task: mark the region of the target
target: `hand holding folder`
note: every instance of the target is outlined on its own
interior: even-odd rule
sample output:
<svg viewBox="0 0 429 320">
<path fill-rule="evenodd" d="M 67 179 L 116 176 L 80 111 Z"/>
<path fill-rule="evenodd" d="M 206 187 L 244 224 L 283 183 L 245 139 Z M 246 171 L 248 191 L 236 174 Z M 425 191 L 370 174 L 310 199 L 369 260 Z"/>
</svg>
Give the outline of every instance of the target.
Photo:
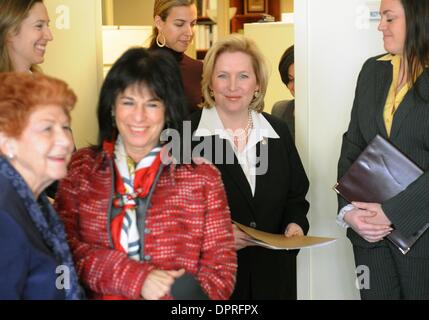
<svg viewBox="0 0 429 320">
<path fill-rule="evenodd" d="M 334 238 L 319 237 L 309 236 L 300 236 L 286 237 L 282 234 L 274 234 L 265 232 L 249 227 L 248 227 L 236 222 L 233 223 L 244 232 L 251 237 L 251 241 L 257 244 L 266 248 L 273 249 L 281 249 L 290 250 L 306 248 L 312 248 L 326 245 L 334 242 L 337 240 Z"/>
<path fill-rule="evenodd" d="M 363 202 L 381 203 L 393 197 L 404 190 L 421 175 L 424 174 L 422 170 L 395 147 L 381 136 L 377 135 L 364 150 L 334 187 L 334 190 L 345 199 L 350 202 L 356 201 Z M 393 230 L 387 237 L 403 254 L 407 253 L 418 239 L 426 230 L 429 226 L 429 222 L 410 237 L 406 238 L 397 230 Z"/>
</svg>

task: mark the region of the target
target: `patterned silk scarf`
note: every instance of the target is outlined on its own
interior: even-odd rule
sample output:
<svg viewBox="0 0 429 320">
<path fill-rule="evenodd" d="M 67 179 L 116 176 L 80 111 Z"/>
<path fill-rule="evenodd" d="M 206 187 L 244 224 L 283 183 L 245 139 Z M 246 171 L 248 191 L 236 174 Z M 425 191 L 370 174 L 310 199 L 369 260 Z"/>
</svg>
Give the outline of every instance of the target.
<svg viewBox="0 0 429 320">
<path fill-rule="evenodd" d="M 37 229 L 40 233 L 45 243 L 52 251 L 61 265 L 66 267 L 69 272 L 70 288 L 65 288 L 65 296 L 66 300 L 77 300 L 83 298 L 83 293 L 79 285 L 77 276 L 70 251 L 67 241 L 63 225 L 54 209 L 50 204 L 44 193 L 40 195 L 39 199 L 42 205 L 45 209 L 45 215 L 42 211 L 39 204 L 34 197 L 34 195 L 26 183 L 21 176 L 12 166 L 7 160 L 0 156 L 0 172 L 10 183 L 14 188 L 21 199 Z"/>
<path fill-rule="evenodd" d="M 114 208 L 121 208 L 121 213 L 112 220 L 111 227 L 113 242 L 117 250 L 127 253 L 128 257 L 135 260 L 140 260 L 140 237 L 137 222 L 136 206 L 137 206 L 136 198 L 146 198 L 154 181 L 161 163 L 160 155 L 161 147 L 157 146 L 137 164 L 127 155 L 121 138 L 119 135 L 115 145 L 114 158 L 116 174 L 115 185 L 115 197 L 113 202 Z"/>
</svg>

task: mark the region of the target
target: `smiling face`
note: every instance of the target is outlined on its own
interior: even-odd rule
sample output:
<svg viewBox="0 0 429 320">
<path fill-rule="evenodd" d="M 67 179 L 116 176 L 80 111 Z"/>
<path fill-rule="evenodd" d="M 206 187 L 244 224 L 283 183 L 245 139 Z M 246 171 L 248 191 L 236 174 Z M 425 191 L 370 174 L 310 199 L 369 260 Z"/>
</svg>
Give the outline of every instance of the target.
<svg viewBox="0 0 429 320">
<path fill-rule="evenodd" d="M 259 88 L 255 72 L 253 67 L 251 58 L 248 54 L 241 52 L 224 52 L 218 56 L 214 68 L 210 86 L 213 91 L 217 108 L 226 113 L 240 112 L 247 112 L 249 106 L 254 97 L 255 92 Z"/>
<path fill-rule="evenodd" d="M 382 0 L 380 7 L 381 19 L 378 29 L 383 33 L 384 48 L 388 53 L 402 55 L 404 51 L 404 47 L 406 38 L 406 21 L 404 9 L 402 5 L 400 0 Z"/>
<path fill-rule="evenodd" d="M 29 117 L 27 125 L 20 136 L 17 138 L 7 138 L 7 143 L 8 149 L 4 153 L 13 155 L 11 163 L 22 176 L 35 194 L 39 193 L 46 187 L 54 181 L 65 177 L 67 170 L 67 165 L 70 160 L 74 147 L 71 134 L 69 117 L 65 113 L 61 107 L 56 105 L 49 105 L 36 108 Z"/>
<path fill-rule="evenodd" d="M 163 103 L 151 93 L 145 85 L 134 85 L 127 88 L 124 92 L 120 93 L 116 99 L 115 108 L 115 117 L 116 125 L 124 143 L 128 155 L 137 163 L 145 156 L 155 147 L 159 144 L 160 136 L 165 124 L 165 107 Z"/>
<path fill-rule="evenodd" d="M 171 8 L 170 12 L 165 21 L 162 20 L 160 16 L 155 16 L 155 24 L 159 31 L 165 38 L 167 47 L 176 51 L 177 52 L 185 52 L 188 48 L 194 37 L 194 30 L 197 20 L 197 10 L 195 5 L 191 5 L 189 6 L 178 6 Z"/>
<path fill-rule="evenodd" d="M 17 31 L 12 31 L 8 38 L 7 43 L 9 54 L 15 71 L 28 71 L 33 64 L 38 64 L 43 63 L 47 44 L 53 39 L 49 26 L 49 18 L 46 8 L 43 3 L 37 2 L 31 8 L 27 17 L 22 22 Z"/>
</svg>

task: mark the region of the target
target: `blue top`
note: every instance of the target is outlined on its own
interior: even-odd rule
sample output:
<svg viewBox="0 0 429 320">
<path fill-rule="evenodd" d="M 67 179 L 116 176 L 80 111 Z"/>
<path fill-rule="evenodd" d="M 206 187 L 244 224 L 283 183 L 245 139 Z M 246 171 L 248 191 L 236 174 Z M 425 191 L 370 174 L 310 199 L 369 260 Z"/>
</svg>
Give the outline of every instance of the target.
<svg viewBox="0 0 429 320">
<path fill-rule="evenodd" d="M 39 197 L 38 203 L 28 186 L 16 170 L 11 166 L 7 160 L 0 156 L 0 291 L 0 299 L 78 299 L 82 297 L 82 293 L 65 236 L 63 225 L 44 194 Z"/>
</svg>

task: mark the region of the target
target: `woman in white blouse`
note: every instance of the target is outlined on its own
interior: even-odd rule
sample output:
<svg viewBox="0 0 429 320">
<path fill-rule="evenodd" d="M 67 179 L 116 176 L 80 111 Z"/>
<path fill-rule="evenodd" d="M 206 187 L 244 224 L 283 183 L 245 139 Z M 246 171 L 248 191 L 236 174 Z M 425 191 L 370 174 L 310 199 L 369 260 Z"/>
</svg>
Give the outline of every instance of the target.
<svg viewBox="0 0 429 320">
<path fill-rule="evenodd" d="M 287 127 L 285 123 L 263 112 L 268 76 L 267 68 L 262 55 L 253 41 L 240 35 L 233 34 L 216 43 L 208 52 L 204 61 L 202 89 L 205 100 L 202 110 L 191 116 L 194 153 L 201 151 L 201 155 L 214 163 L 221 172 L 227 194 L 233 220 L 243 224 L 263 231 L 291 236 L 305 234 L 309 227 L 306 217 L 309 205 L 305 198 L 309 184 L 300 159 Z M 232 299 L 296 299 L 296 251 L 292 252 L 270 250 L 253 244 L 247 235 L 234 226 L 235 241 L 238 252 L 238 269 L 236 286 Z"/>
</svg>

